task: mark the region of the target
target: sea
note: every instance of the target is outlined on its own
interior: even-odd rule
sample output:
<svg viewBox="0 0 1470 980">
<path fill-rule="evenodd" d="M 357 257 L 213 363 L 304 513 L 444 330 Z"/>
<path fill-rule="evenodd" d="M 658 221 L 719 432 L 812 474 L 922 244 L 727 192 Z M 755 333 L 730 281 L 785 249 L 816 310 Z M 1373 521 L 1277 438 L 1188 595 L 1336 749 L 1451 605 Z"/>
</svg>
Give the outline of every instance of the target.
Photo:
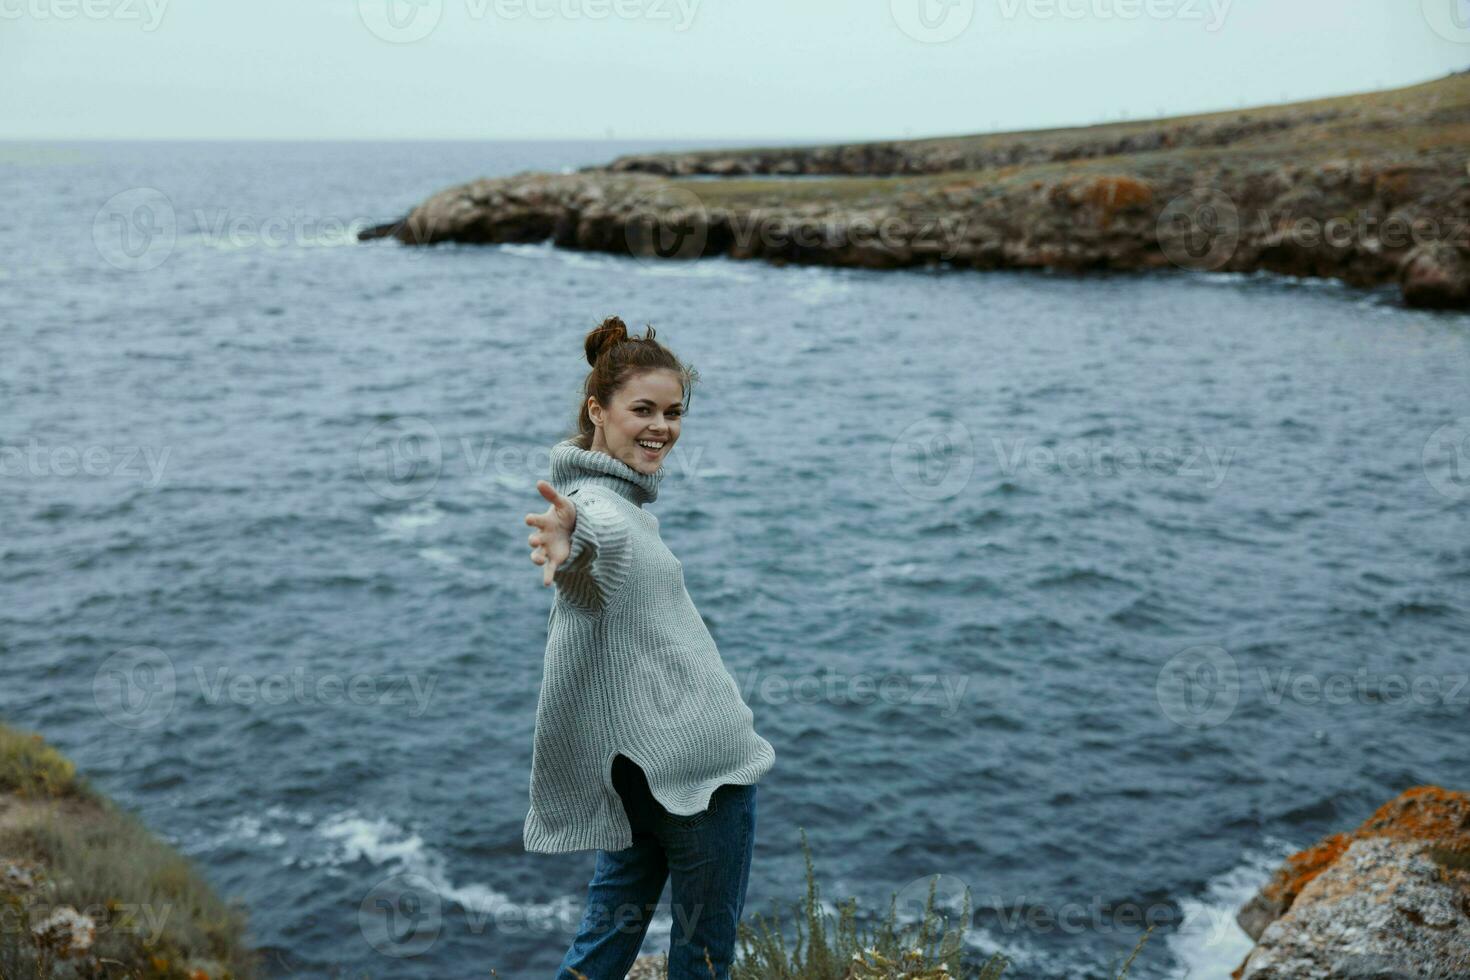
<svg viewBox="0 0 1470 980">
<path fill-rule="evenodd" d="M 863 924 L 889 911 L 911 924 L 929 896 L 975 962 L 1003 953 L 1009 978 L 1100 980 L 1127 968 L 1135 980 L 1224 978 L 1252 946 L 1233 916 L 1287 854 L 1357 824 L 1406 787 L 1470 780 L 1470 315 L 1405 309 L 1396 291 L 1258 274 L 836 269 L 717 259 L 683 262 L 558 250 L 544 244 L 414 248 L 355 236 L 453 183 L 529 170 L 566 171 L 659 144 L 591 142 L 0 143 L 7 206 L 0 213 L 0 720 L 45 735 L 98 787 L 189 857 L 218 892 L 245 907 L 269 977 L 549 978 L 573 935 L 594 854 L 529 855 L 521 844 L 550 592 L 526 545 L 550 446 L 572 430 L 585 371 L 584 333 L 611 313 L 666 344 L 699 374 L 657 501 L 648 505 L 777 763 L 759 785 L 757 837 L 745 917 L 784 915 L 806 894 L 805 843 L 826 910 L 854 898 Z M 663 909 L 644 948 L 658 953 L 671 935 Z"/>
</svg>

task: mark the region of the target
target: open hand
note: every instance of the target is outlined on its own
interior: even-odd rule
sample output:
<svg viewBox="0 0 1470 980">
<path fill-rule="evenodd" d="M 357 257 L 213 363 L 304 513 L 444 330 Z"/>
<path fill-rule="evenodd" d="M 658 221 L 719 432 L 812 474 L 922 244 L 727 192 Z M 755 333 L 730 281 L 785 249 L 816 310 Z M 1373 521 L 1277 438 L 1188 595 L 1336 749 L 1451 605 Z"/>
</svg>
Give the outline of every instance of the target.
<svg viewBox="0 0 1470 980">
<path fill-rule="evenodd" d="M 551 586 L 556 568 L 565 561 L 570 551 L 572 531 L 576 521 L 576 508 L 573 502 L 559 493 L 545 480 L 538 480 L 537 489 L 551 505 L 543 514 L 526 514 L 525 522 L 539 529 L 529 535 L 528 542 L 532 549 L 530 557 L 533 563 L 544 566 L 543 586 Z"/>
</svg>

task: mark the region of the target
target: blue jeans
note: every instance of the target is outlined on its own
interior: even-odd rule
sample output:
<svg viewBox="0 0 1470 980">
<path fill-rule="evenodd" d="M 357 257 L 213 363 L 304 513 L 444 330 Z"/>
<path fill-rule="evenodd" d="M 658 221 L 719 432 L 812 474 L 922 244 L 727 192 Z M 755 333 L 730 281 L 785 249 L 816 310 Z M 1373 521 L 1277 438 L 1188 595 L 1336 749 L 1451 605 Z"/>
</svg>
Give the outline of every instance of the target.
<svg viewBox="0 0 1470 980">
<path fill-rule="evenodd" d="M 687 816 L 670 815 L 651 794 L 644 773 L 636 764 L 619 754 L 613 761 L 612 778 L 632 828 L 633 846 L 617 852 L 599 851 L 580 928 L 558 971 L 556 980 L 623 980 L 637 956 L 667 878 L 671 882 L 672 932 L 668 963 L 669 980 L 727 980 L 736 945 L 736 928 L 742 913 L 750 866 L 755 824 L 755 786 L 720 785 L 704 812 Z"/>
</svg>

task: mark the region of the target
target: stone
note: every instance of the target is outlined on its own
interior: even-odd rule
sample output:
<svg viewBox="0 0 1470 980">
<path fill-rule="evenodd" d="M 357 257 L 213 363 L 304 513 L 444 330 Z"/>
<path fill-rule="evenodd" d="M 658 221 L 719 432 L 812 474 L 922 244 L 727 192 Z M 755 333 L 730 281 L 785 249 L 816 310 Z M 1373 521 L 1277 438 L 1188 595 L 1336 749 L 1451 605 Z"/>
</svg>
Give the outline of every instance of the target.
<svg viewBox="0 0 1470 980">
<path fill-rule="evenodd" d="M 1470 795 L 1431 786 L 1413 787 L 1380 808 L 1354 831 L 1335 834 L 1288 858 L 1263 888 L 1236 914 L 1239 925 L 1258 943 L 1232 975 L 1237 980 L 1334 980 L 1338 978 L 1470 978 Z"/>
<path fill-rule="evenodd" d="M 96 924 L 93 919 L 70 906 L 61 906 L 52 911 L 50 915 L 31 925 L 32 932 L 40 942 L 47 944 L 62 958 L 82 957 L 89 954 L 96 939 Z"/>
<path fill-rule="evenodd" d="M 1418 245 L 1405 256 L 1399 267 L 1399 283 L 1406 303 L 1411 306 L 1427 308 L 1460 308 L 1470 304 L 1470 268 L 1462 251 L 1452 243 L 1436 241 Z"/>
<path fill-rule="evenodd" d="M 1470 917 L 1465 913 L 1470 875 L 1460 874 L 1457 881 L 1442 875 L 1442 868 L 1426 854 L 1427 845 L 1374 837 L 1353 842 L 1339 859 L 1305 886 L 1288 910 L 1266 927 L 1240 973 L 1241 980 L 1297 980 L 1384 976 L 1461 978 L 1470 976 Z"/>
</svg>

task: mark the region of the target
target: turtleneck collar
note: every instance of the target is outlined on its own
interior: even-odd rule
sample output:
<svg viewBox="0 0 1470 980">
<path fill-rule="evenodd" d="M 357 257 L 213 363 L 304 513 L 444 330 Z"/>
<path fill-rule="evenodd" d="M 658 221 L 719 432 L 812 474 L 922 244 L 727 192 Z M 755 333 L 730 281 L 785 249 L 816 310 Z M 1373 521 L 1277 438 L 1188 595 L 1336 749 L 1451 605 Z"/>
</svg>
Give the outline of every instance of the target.
<svg viewBox="0 0 1470 980">
<path fill-rule="evenodd" d="M 565 494 L 582 485 L 593 484 L 609 488 L 639 506 L 657 499 L 659 485 L 665 473 L 664 465 L 652 474 L 645 474 L 604 452 L 580 449 L 570 438 L 556 444 L 550 451 L 550 472 L 549 481 L 559 493 Z"/>
</svg>

